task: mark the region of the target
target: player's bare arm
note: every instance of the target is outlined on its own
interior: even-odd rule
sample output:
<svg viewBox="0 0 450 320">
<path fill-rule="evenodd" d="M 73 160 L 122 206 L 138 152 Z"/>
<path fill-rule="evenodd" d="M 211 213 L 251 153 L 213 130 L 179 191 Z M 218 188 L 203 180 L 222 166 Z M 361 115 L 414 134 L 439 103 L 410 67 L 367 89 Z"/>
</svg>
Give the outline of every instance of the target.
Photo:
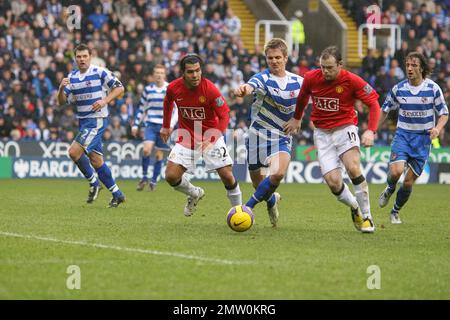
<svg viewBox="0 0 450 320">
<path fill-rule="evenodd" d="M 103 99 L 97 100 L 93 105 L 93 111 L 97 111 L 101 109 L 107 105 L 109 103 L 124 93 L 124 87 L 122 86 L 118 86 L 114 88 L 113 88 L 109 94 Z"/>
<path fill-rule="evenodd" d="M 58 104 L 61 105 L 65 104 L 66 102 L 66 96 L 64 92 L 64 88 L 70 83 L 69 78 L 63 78 L 61 82 L 59 87 L 57 99 L 58 99 Z"/>
<path fill-rule="evenodd" d="M 160 130 L 160 134 L 161 138 L 164 142 L 164 143 L 168 143 L 166 142 L 168 141 L 173 129 L 171 128 L 166 128 L 162 127 Z"/>
<path fill-rule="evenodd" d="M 438 120 L 438 122 L 436 126 L 430 130 L 430 135 L 431 139 L 433 139 L 439 136 L 440 132 L 448 121 L 448 115 L 441 115 Z"/>
<path fill-rule="evenodd" d="M 244 96 L 252 94 L 254 90 L 254 88 L 248 84 L 242 84 L 237 88 L 233 90 L 233 93 L 238 97 L 244 97 Z"/>
<path fill-rule="evenodd" d="M 387 118 L 389 113 L 387 112 L 382 111 L 380 115 L 379 124 L 378 122 L 378 127 L 382 127 L 381 126 Z"/>
</svg>

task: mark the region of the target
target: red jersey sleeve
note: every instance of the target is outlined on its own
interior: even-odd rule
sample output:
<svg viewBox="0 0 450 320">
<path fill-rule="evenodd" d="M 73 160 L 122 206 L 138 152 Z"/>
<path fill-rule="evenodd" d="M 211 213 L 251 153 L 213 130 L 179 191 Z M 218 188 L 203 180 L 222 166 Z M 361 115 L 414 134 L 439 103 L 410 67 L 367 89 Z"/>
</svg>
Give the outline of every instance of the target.
<svg viewBox="0 0 450 320">
<path fill-rule="evenodd" d="M 368 83 L 358 76 L 352 73 L 352 82 L 354 89 L 355 94 L 355 98 L 361 100 L 364 104 L 368 106 L 369 110 L 368 125 L 368 129 L 375 132 L 377 131 L 381 110 L 378 100 L 379 96 L 378 94 Z"/>
<path fill-rule="evenodd" d="M 214 109 L 214 111 L 218 119 L 218 125 L 217 129 L 224 133 L 227 128 L 229 121 L 229 112 L 230 110 L 228 105 L 224 98 L 219 91 L 214 85 L 211 85 L 209 89 L 209 96 L 211 105 Z"/>
<path fill-rule="evenodd" d="M 310 80 L 306 73 L 296 102 L 296 107 L 295 112 L 293 117 L 298 120 L 302 118 L 304 111 L 309 101 L 311 92 L 310 89 Z"/>
<path fill-rule="evenodd" d="M 173 98 L 172 87 L 169 85 L 166 92 L 163 103 L 163 128 L 170 128 L 171 119 L 173 108 L 173 103 L 174 99 Z"/>
</svg>

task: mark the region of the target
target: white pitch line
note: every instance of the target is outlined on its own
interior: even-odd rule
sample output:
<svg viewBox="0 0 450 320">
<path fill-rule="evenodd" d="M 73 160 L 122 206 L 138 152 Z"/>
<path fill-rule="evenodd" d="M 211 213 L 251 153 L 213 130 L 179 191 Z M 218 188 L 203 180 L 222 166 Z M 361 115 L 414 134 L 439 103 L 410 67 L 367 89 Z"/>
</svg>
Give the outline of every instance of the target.
<svg viewBox="0 0 450 320">
<path fill-rule="evenodd" d="M 191 260 L 195 260 L 205 262 L 220 264 L 231 265 L 235 265 L 252 264 L 252 262 L 246 261 L 237 261 L 211 258 L 199 256 L 189 255 L 181 253 L 173 252 L 168 252 L 136 248 L 130 248 L 117 246 L 107 245 L 95 243 L 90 243 L 83 241 L 62 240 L 54 238 L 45 237 L 32 235 L 28 235 L 8 232 L 4 232 L 0 231 L 0 235 L 8 237 L 13 237 L 26 239 L 52 242 L 73 245 L 77 245 L 97 248 L 114 250 L 128 252 L 138 253 L 152 255 L 156 255 L 173 257 Z"/>
</svg>

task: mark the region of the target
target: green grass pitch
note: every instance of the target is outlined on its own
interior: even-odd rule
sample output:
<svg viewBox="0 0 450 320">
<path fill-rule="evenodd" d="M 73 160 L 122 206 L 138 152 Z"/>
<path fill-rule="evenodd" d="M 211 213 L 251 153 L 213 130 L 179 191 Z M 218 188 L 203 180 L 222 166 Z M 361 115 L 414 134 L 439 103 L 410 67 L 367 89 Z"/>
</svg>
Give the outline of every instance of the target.
<svg viewBox="0 0 450 320">
<path fill-rule="evenodd" d="M 135 191 L 136 181 L 118 181 L 128 198 L 125 205 L 115 210 L 106 208 L 111 195 L 104 189 L 94 204 L 86 205 L 87 184 L 80 180 L 0 180 L 0 299 L 450 299 L 450 187 L 445 185 L 415 185 L 410 201 L 402 211 L 403 225 L 391 225 L 388 216 L 389 208 L 378 209 L 377 199 L 383 185 L 370 185 L 372 211 L 377 229 L 374 234 L 361 234 L 354 229 L 348 208 L 334 199 L 326 185 L 284 184 L 278 189 L 282 195 L 279 226 L 271 229 L 264 203 L 255 209 L 255 224 L 248 232 L 236 233 L 226 225 L 226 214 L 230 206 L 220 182 L 197 182 L 207 191 L 194 216 L 188 218 L 183 215 L 185 197 L 160 182 L 155 193 Z M 69 274 L 67 270 L 72 264 L 79 267 L 81 289 L 69 290 L 66 284 Z M 371 265 L 379 268 L 380 289 L 369 289 L 367 285 L 375 275 L 367 270 Z M 245 200 L 252 192 L 251 185 L 241 183 Z"/>
</svg>

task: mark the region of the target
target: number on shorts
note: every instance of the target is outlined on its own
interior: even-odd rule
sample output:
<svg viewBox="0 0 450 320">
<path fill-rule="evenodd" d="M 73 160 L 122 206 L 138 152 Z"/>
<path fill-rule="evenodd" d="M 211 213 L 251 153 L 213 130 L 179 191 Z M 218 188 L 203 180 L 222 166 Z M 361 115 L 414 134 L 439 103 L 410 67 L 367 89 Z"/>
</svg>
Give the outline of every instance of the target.
<svg viewBox="0 0 450 320">
<path fill-rule="evenodd" d="M 224 158 L 227 157 L 227 149 L 225 147 L 221 147 L 220 150 L 223 151 L 222 157 Z"/>
<path fill-rule="evenodd" d="M 350 141 L 352 142 L 356 142 L 356 134 L 353 132 L 348 131 L 347 133 Z"/>
</svg>

